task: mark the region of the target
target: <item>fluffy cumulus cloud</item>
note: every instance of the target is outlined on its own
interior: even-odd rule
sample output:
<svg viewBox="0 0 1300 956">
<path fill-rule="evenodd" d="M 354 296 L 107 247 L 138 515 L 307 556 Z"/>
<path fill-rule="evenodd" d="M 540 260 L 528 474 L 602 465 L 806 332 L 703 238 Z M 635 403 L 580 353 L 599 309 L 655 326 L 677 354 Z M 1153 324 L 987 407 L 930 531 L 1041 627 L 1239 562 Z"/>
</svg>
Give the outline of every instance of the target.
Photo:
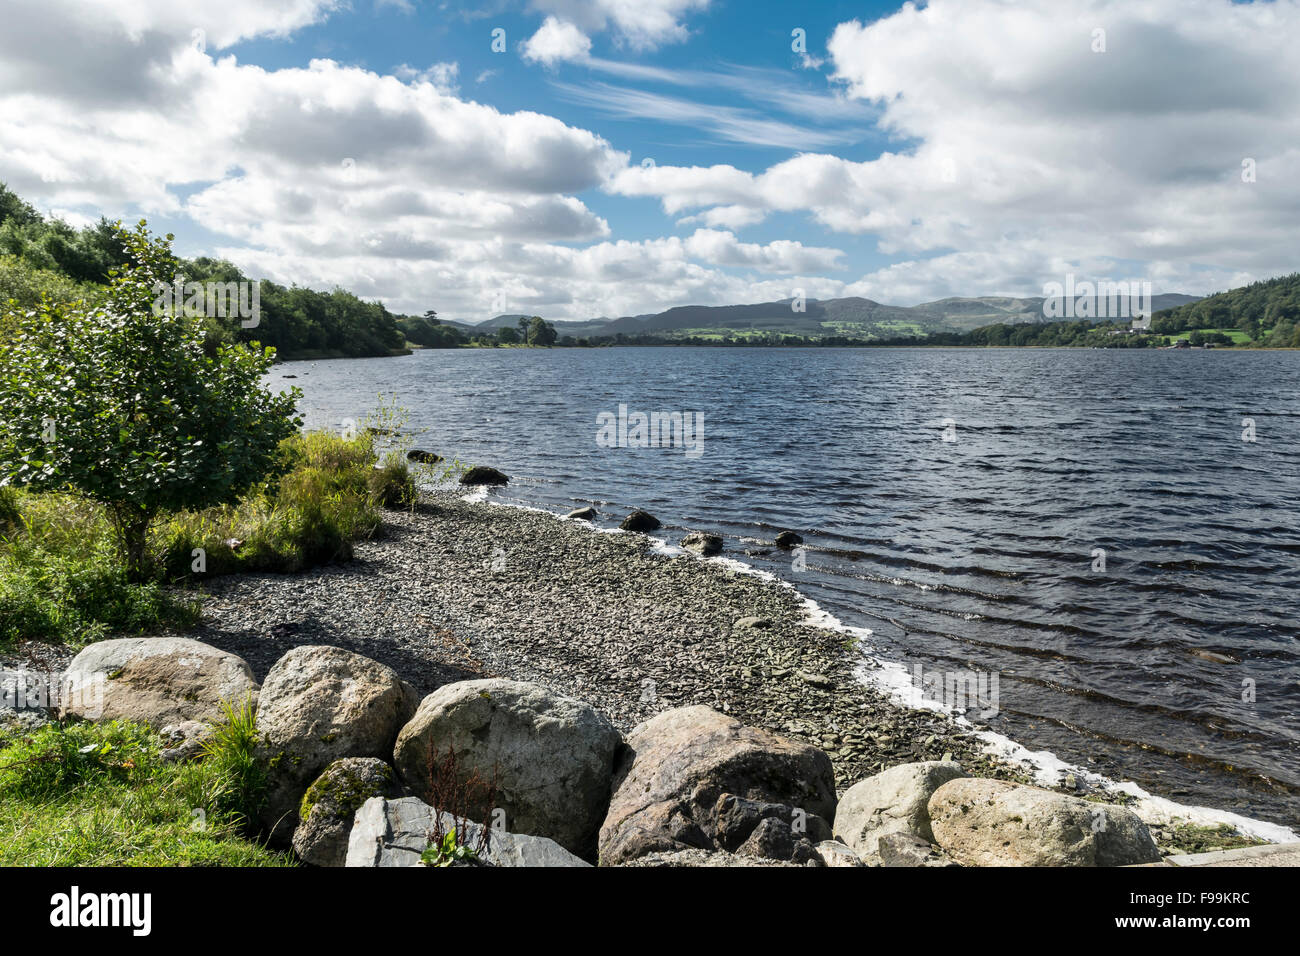
<svg viewBox="0 0 1300 956">
<path fill-rule="evenodd" d="M 506 112 L 460 97 L 455 63 L 402 69 L 392 76 L 323 59 L 299 68 L 265 69 L 240 63 L 225 50 L 243 38 L 286 35 L 333 13 L 336 0 L 198 0 L 184 8 L 163 0 L 8 0 L 0 40 L 0 178 L 45 209 L 170 217 L 193 222 L 204 252 L 226 255 L 254 275 L 324 287 L 339 284 L 405 311 L 435 307 L 450 317 L 483 318 L 500 311 L 535 311 L 556 319 L 631 314 L 675 306 L 853 294 L 902 304 L 956 294 L 1033 294 L 1068 271 L 1090 278 L 1150 278 L 1160 290 L 1207 291 L 1294 269 L 1294 228 L 1300 201 L 1300 0 L 1245 5 L 1219 0 L 933 0 L 870 23 L 841 23 L 826 46 L 835 86 L 868 107 L 897 145 L 871 160 L 845 160 L 818 143 L 766 167 L 640 165 L 596 133 L 532 111 Z M 600 30 L 639 48 L 681 40 L 697 0 L 534 0 L 553 33 L 531 49 L 541 63 L 587 55 L 584 40 Z M 806 216 L 830 235 L 867 236 L 892 263 L 865 275 L 848 271 L 840 250 L 764 236 L 761 242 L 736 237 L 778 214 Z M 593 208 L 599 193 L 657 198 L 682 235 L 630 240 Z M 1242 182 L 1245 160 L 1252 162 L 1256 182 Z"/>
<path fill-rule="evenodd" d="M 878 236 L 880 250 L 901 260 L 846 287 L 846 291 L 903 301 L 956 293 L 1034 292 L 1066 270 L 1121 277 L 1136 270 L 1166 288 L 1206 292 L 1243 277 L 1271 275 L 1294 268 L 1293 229 L 1300 193 L 1300 65 L 1291 53 L 1300 41 L 1300 6 L 1293 0 L 1243 5 L 1221 0 L 934 0 L 873 22 L 840 24 L 827 45 L 836 80 L 852 95 L 879 107 L 881 127 L 898 138 L 899 147 L 870 161 L 854 162 L 823 154 L 802 154 L 754 174 L 731 167 L 624 169 L 612 187 L 624 194 L 660 197 L 665 211 L 739 222 L 775 211 L 803 211 L 834 231 Z M 1256 182 L 1243 181 L 1243 162 L 1256 170 Z"/>
<path fill-rule="evenodd" d="M 792 287 L 837 288 L 815 274 L 839 268 L 840 251 L 792 242 L 745 243 L 723 228 L 698 229 L 692 236 L 612 242 L 610 225 L 576 196 L 608 185 L 629 159 L 599 135 L 532 111 L 508 113 L 458 96 L 454 62 L 385 75 L 323 59 L 302 68 L 261 69 L 219 52 L 241 38 L 288 33 L 331 13 L 332 1 L 197 3 L 181 16 L 167 3 L 76 4 L 68 0 L 14 0 L 0 43 L 0 174 L 16 191 L 81 222 L 85 209 L 187 218 L 216 239 L 202 251 L 227 257 L 252 274 L 324 288 L 339 284 L 405 311 L 436 307 L 446 315 L 481 319 L 497 311 L 534 310 L 558 319 L 659 309 L 689 301 L 720 302 L 790 296 Z M 647 41 L 672 38 L 671 22 L 612 7 L 587 24 Z M 45 74 L 42 64 L 65 62 L 69 47 L 78 50 L 78 69 Z M 710 228 L 744 222 L 744 212 L 707 218 Z M 697 4 L 659 4 L 678 13 Z"/>
<path fill-rule="evenodd" d="M 637 50 L 652 49 L 663 44 L 684 41 L 689 32 L 684 20 L 687 14 L 706 10 L 711 0 L 532 0 L 529 7 L 552 16 L 547 19 L 574 25 L 587 34 L 608 30 L 613 32 L 617 41 Z"/>
<path fill-rule="evenodd" d="M 591 46 L 591 39 L 571 23 L 559 20 L 553 16 L 546 18 L 541 28 L 521 45 L 521 52 L 525 59 L 542 63 L 548 66 L 560 61 L 579 60 L 588 56 Z"/>
</svg>

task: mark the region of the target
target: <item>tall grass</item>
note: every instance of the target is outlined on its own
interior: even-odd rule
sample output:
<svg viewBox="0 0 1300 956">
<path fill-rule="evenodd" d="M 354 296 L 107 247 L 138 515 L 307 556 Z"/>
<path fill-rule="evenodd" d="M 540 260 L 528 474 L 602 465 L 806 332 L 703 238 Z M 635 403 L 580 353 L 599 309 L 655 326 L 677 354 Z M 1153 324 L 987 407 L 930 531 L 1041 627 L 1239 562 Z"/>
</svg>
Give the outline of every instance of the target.
<svg viewBox="0 0 1300 956">
<path fill-rule="evenodd" d="M 26 637 L 82 644 L 115 632 L 142 632 L 161 627 L 190 627 L 197 619 L 197 604 L 182 592 L 165 585 L 192 585 L 218 575 L 244 571 L 289 573 L 351 558 L 354 541 L 372 536 L 382 524 L 382 509 L 413 502 L 416 487 L 403 456 L 391 450 L 381 455 L 370 432 L 361 429 L 354 438 L 319 432 L 292 436 L 279 449 L 286 467 L 280 480 L 256 487 L 236 504 L 163 516 L 150 531 L 147 557 L 152 580 L 132 584 L 118 564 L 109 519 L 100 505 L 71 495 L 33 494 L 0 488 L 0 647 Z"/>
<path fill-rule="evenodd" d="M 180 765 L 161 760 L 162 741 L 149 728 L 125 722 L 51 724 L 33 732 L 0 726 L 0 866 L 30 865 L 97 866 L 126 865 L 290 865 L 289 856 L 270 851 L 250 838 L 245 808 L 256 803 L 260 785 L 244 771 L 251 757 L 251 719 L 235 709 L 217 728 L 200 760 Z"/>
</svg>

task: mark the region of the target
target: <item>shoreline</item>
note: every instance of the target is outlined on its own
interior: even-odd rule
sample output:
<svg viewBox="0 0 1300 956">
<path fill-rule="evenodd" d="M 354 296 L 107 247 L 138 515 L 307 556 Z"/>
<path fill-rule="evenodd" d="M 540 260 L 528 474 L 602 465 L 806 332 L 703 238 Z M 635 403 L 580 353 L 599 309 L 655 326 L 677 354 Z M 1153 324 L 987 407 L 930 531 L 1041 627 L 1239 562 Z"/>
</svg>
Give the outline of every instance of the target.
<svg viewBox="0 0 1300 956">
<path fill-rule="evenodd" d="M 494 675 L 539 683 L 592 704 L 624 732 L 664 709 L 698 703 L 825 749 L 835 770 L 837 791 L 898 763 L 953 757 L 972 775 L 1017 781 L 1129 807 L 1153 827 L 1229 825 L 1247 837 L 1276 843 L 1297 840 L 1296 831 L 1284 825 L 1153 795 L 1131 781 L 1117 781 L 971 724 L 920 698 L 902 664 L 879 658 L 863 643 L 870 632 L 844 625 L 790 583 L 731 556 L 701 558 L 656 537 L 604 528 L 534 507 L 491 500 L 486 490 L 428 493 L 414 512 L 387 512 L 384 535 L 358 544 L 354 561 L 288 577 L 271 575 L 218 579 L 208 586 L 204 621 L 192 635 L 245 657 L 259 678 L 292 645 L 322 643 L 341 645 L 397 668 L 423 695 L 439 683 Z M 766 617 L 767 628 L 736 628 L 737 619 Z M 275 598 L 279 586 L 288 587 L 296 601 Z M 328 610 L 351 596 L 346 613 Z M 413 616 L 419 634 L 403 624 Z"/>
<path fill-rule="evenodd" d="M 1297 839 L 1291 828 L 1213 808 L 1185 805 L 1150 794 L 1133 783 L 1113 780 L 979 728 L 921 699 L 903 664 L 875 657 L 868 631 L 844 625 L 788 582 L 728 555 L 703 559 L 653 536 L 617 531 L 536 508 L 491 500 L 486 489 L 428 492 L 414 510 L 387 511 L 381 532 L 356 544 L 353 561 L 292 574 L 244 574 L 215 578 L 197 591 L 205 611 L 200 625 L 184 634 L 245 658 L 259 683 L 283 653 L 302 645 L 336 645 L 392 666 L 423 696 L 444 683 L 487 677 L 531 681 L 586 702 L 606 715 L 623 733 L 665 709 L 701 703 L 749 724 L 810 743 L 830 755 L 838 792 L 895 764 L 952 757 L 972 776 L 1001 778 L 1129 807 L 1152 827 L 1229 825 L 1247 837 L 1276 843 Z M 41 669 L 63 669 L 65 648 L 29 645 L 7 656 Z M 738 626 L 737 621 L 761 617 L 763 626 Z"/>
</svg>

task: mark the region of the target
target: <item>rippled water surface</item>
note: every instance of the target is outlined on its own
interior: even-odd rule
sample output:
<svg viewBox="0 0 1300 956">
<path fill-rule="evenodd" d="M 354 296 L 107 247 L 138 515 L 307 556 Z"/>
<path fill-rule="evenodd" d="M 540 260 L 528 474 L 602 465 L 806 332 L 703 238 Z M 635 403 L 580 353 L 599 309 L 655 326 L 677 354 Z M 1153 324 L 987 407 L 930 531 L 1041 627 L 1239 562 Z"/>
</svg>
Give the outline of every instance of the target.
<svg viewBox="0 0 1300 956">
<path fill-rule="evenodd" d="M 930 673 L 972 670 L 998 674 L 998 714 L 987 724 L 1014 739 L 1177 799 L 1233 809 L 1295 826 L 1300 820 L 1300 678 L 1296 591 L 1300 583 L 1300 353 L 1185 351 L 664 349 L 428 351 L 405 358 L 299 363 L 277 367 L 275 381 L 295 374 L 309 427 L 331 427 L 365 414 L 382 391 L 411 410 L 421 446 L 465 461 L 497 465 L 513 478 L 502 498 L 559 510 L 595 502 L 609 523 L 636 506 L 655 513 L 674 540 L 687 528 L 722 532 L 729 551 L 790 581 L 847 624 L 871 627 L 880 653 Z M 597 416 L 624 404 L 632 411 L 701 412 L 704 423 L 702 455 L 667 448 L 611 449 L 597 444 Z M 806 570 L 770 546 L 776 532 L 789 527 L 805 536 Z M 1243 441 L 1244 419 L 1253 419 L 1255 442 Z"/>
</svg>

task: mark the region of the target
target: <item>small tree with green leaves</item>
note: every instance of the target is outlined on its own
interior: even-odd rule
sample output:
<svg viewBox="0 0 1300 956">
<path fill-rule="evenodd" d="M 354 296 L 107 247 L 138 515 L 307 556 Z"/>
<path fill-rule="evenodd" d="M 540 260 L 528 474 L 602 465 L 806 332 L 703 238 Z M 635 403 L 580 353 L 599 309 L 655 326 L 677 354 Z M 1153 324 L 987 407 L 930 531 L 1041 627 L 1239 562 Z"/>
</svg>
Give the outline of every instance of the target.
<svg viewBox="0 0 1300 956">
<path fill-rule="evenodd" d="M 133 580 L 145 576 L 146 542 L 151 521 L 161 512 L 204 508 L 232 502 L 275 471 L 280 443 L 299 427 L 294 408 L 301 392 L 271 393 L 261 381 L 273 362 L 273 350 L 206 342 L 201 322 L 156 307 L 160 289 L 175 282 L 177 263 L 169 248 L 173 237 L 152 238 L 142 220 L 134 231 L 119 229 L 130 263 L 114 273 L 101 303 L 64 305 L 47 301 L 18 317 L 17 329 L 0 347 L 0 484 L 74 493 L 102 503 L 112 519 L 124 568 Z"/>
</svg>

